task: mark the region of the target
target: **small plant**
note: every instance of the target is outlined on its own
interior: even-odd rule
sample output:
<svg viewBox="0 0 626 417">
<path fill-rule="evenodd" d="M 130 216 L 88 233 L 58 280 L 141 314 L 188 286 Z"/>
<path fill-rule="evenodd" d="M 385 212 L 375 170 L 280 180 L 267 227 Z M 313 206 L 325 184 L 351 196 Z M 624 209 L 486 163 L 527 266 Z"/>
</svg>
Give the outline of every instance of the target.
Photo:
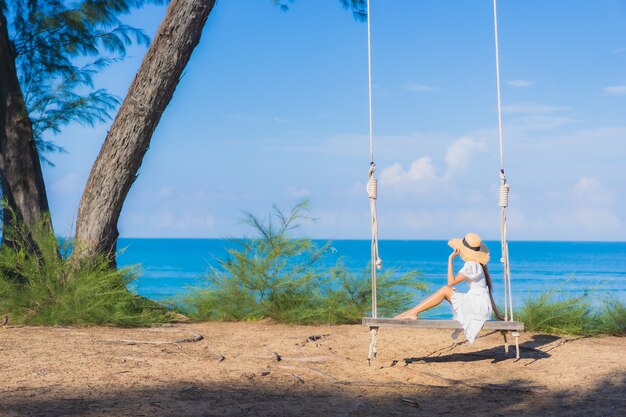
<svg viewBox="0 0 626 417">
<path fill-rule="evenodd" d="M 232 240 L 236 247 L 228 250 L 228 259 L 217 259 L 218 267 L 212 268 L 208 274 L 206 287 L 197 289 L 178 302 L 178 307 L 187 315 L 197 320 L 255 320 L 269 317 L 279 322 L 304 324 L 323 323 L 356 323 L 371 309 L 371 290 L 369 277 L 366 273 L 357 275 L 350 273 L 340 260 L 335 265 L 325 266 L 323 260 L 331 248 L 330 242 L 320 247 L 309 239 L 293 238 L 291 233 L 299 227 L 301 221 L 311 219 L 309 212 L 309 202 L 305 200 L 297 204 L 287 216 L 275 206 L 265 222 L 252 214 L 245 213 L 244 222 L 251 226 L 257 234 L 255 238 Z M 397 312 L 410 306 L 415 290 L 425 290 L 425 284 L 416 280 L 417 273 L 406 274 L 398 277 L 390 270 L 379 276 L 379 291 L 385 293 L 384 303 L 379 304 L 380 312 Z"/>
<path fill-rule="evenodd" d="M 22 225 L 3 231 L 14 244 L 6 246 L 0 250 L 0 313 L 11 315 L 11 322 L 40 325 L 68 325 L 107 324 L 123 326 L 141 326 L 167 321 L 169 317 L 166 308 L 154 302 L 131 293 L 126 286 L 139 276 L 136 268 L 112 269 L 106 256 L 78 261 L 70 261 L 67 256 L 71 249 L 68 243 L 60 244 L 43 221 L 29 228 Z"/>
<path fill-rule="evenodd" d="M 622 336 L 626 335 L 626 305 L 615 297 L 609 297 L 604 300 L 602 308 L 599 313 L 602 326 L 601 332 L 604 333 L 618 336 Z"/>
<path fill-rule="evenodd" d="M 564 334 L 588 336 L 603 334 L 626 335 L 626 307 L 624 303 L 614 298 L 605 299 L 602 308 L 593 308 L 591 296 L 587 294 L 574 297 L 568 297 L 558 289 L 551 289 L 540 294 L 538 298 L 530 298 L 525 301 L 523 306 L 517 312 L 517 318 L 524 322 L 526 330 L 556 334 Z"/>
</svg>

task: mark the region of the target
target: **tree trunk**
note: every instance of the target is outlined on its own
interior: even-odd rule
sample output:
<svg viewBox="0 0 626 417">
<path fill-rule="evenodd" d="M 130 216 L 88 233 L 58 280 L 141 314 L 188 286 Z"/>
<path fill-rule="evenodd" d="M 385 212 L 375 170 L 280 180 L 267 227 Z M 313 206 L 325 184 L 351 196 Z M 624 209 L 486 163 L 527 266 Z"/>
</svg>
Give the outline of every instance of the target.
<svg viewBox="0 0 626 417">
<path fill-rule="evenodd" d="M 149 146 L 152 135 L 164 111 L 172 97 L 183 70 L 200 38 L 205 23 L 214 5 L 215 0 L 173 0 L 168 7 L 167 13 L 120 108 L 91 171 L 79 206 L 76 230 L 76 246 L 74 256 L 79 257 L 106 254 L 111 257 L 111 263 L 115 265 L 116 242 L 119 234 L 117 225 L 123 204 L 132 184 L 137 176 L 140 165 Z"/>
<path fill-rule="evenodd" d="M 14 53 L 9 39 L 6 18 L 0 8 L 0 173 L 3 195 L 7 202 L 9 210 L 4 210 L 3 222 L 4 230 L 18 221 L 28 226 L 41 219 L 49 210 L 48 203 L 39 156 L 33 135 L 32 124 L 28 114 L 16 71 Z M 6 233 L 3 233 L 2 244 L 8 243 Z"/>
</svg>

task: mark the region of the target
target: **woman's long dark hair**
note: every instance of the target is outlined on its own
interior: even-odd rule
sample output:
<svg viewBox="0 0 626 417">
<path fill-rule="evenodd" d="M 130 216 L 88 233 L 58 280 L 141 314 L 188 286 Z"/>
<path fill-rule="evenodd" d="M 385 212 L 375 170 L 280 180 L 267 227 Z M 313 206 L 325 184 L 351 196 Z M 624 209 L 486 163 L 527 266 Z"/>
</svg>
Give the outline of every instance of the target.
<svg viewBox="0 0 626 417">
<path fill-rule="evenodd" d="M 489 290 L 489 294 L 493 311 L 495 315 L 499 320 L 504 321 L 504 318 L 498 309 L 492 294 L 492 283 L 490 275 L 486 264 L 483 265 L 481 264 L 483 268 L 486 280 L 487 285 Z"/>
</svg>

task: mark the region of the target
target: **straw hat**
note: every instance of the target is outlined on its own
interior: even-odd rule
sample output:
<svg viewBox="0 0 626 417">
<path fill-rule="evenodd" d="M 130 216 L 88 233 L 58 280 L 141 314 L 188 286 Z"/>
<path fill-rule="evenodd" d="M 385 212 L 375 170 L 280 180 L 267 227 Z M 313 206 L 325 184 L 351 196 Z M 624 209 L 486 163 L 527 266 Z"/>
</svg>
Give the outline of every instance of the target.
<svg viewBox="0 0 626 417">
<path fill-rule="evenodd" d="M 484 265 L 488 262 L 490 257 L 488 248 L 482 243 L 480 236 L 474 233 L 467 233 L 463 239 L 456 238 L 449 240 L 448 245 L 454 249 L 458 249 L 461 257 L 464 261 L 475 261 Z"/>
</svg>

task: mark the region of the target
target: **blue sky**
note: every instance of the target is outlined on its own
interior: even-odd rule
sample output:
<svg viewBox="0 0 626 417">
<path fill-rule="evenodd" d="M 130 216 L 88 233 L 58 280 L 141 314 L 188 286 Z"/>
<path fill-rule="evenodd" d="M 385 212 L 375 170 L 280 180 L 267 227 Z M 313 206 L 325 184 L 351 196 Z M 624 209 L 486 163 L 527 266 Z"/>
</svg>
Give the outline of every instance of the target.
<svg viewBox="0 0 626 417">
<path fill-rule="evenodd" d="M 239 222 L 242 209 L 262 215 L 275 203 L 287 209 L 305 196 L 311 199 L 316 223 L 304 225 L 303 234 L 319 238 L 369 238 L 369 205 L 365 187 L 369 162 L 366 24 L 355 21 L 337 0 L 298 0 L 284 13 L 267 0 L 221 0 L 216 5 L 179 86 L 156 131 L 137 180 L 128 197 L 120 219 L 120 232 L 123 237 L 218 237 L 242 235 L 247 229 Z M 626 176 L 622 170 L 626 156 L 626 1 L 540 0 L 498 1 L 504 133 L 504 161 L 510 185 L 509 236 L 511 240 L 626 240 Z M 445 239 L 472 230 L 491 240 L 499 238 L 497 118 L 492 6 L 491 0 L 372 0 L 375 159 L 380 185 L 378 204 L 380 239 Z M 71 125 L 53 139 L 68 152 L 49 156 L 56 166 L 44 168 L 56 232 L 71 235 L 82 189 L 109 126 L 105 124 L 92 128 Z M 147 49 L 133 48 L 127 59 L 99 75 L 96 83 L 123 97 Z M 150 5 L 123 19 L 153 35 L 166 9 Z"/>
</svg>

